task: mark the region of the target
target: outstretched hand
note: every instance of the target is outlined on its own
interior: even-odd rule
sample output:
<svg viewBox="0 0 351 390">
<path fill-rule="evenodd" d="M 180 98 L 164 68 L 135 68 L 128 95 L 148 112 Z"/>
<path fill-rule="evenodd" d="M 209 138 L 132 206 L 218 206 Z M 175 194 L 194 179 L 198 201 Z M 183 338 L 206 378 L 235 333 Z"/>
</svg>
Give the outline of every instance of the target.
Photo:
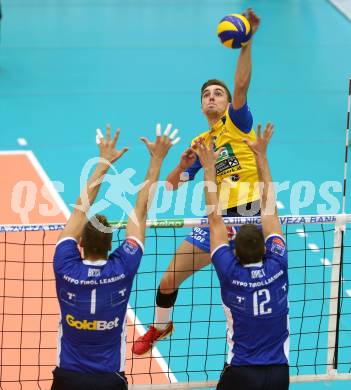
<svg viewBox="0 0 351 390">
<path fill-rule="evenodd" d="M 100 129 L 96 129 L 96 143 L 98 144 L 100 152 L 100 157 L 112 163 L 122 157 L 124 153 L 128 151 L 128 147 L 124 147 L 121 151 L 116 149 L 116 143 L 119 137 L 120 129 L 117 129 L 113 138 L 111 140 L 111 127 L 110 124 L 106 125 L 106 139 L 103 135 Z"/>
<path fill-rule="evenodd" d="M 255 34 L 260 24 L 260 19 L 257 15 L 253 10 L 252 8 L 248 8 L 245 14 L 244 14 L 250 23 L 252 31 L 252 34 Z"/>
<path fill-rule="evenodd" d="M 199 138 L 199 139 L 195 141 L 195 145 L 194 148 L 200 160 L 201 164 L 204 168 L 214 167 L 217 159 L 220 154 L 222 150 L 222 148 L 214 152 L 213 145 L 212 143 L 210 146 L 211 147 L 207 147 L 203 138 Z"/>
<path fill-rule="evenodd" d="M 196 153 L 193 149 L 193 148 L 190 147 L 187 149 L 182 153 L 179 165 L 180 168 L 184 171 L 188 168 L 193 165 L 196 160 Z"/>
<path fill-rule="evenodd" d="M 175 138 L 178 132 L 178 129 L 176 129 L 170 134 L 172 126 L 171 124 L 168 124 L 162 136 L 161 133 L 161 125 L 157 123 L 156 130 L 156 141 L 154 142 L 149 141 L 146 137 L 140 137 L 141 141 L 145 144 L 152 158 L 153 157 L 157 157 L 163 159 L 167 154 L 169 149 L 180 141 L 180 137 Z"/>
<path fill-rule="evenodd" d="M 248 139 L 244 139 L 243 142 L 247 144 L 248 146 L 256 156 L 265 157 L 266 155 L 267 147 L 270 140 L 273 134 L 273 131 L 274 125 L 268 122 L 264 130 L 263 134 L 261 134 L 261 125 L 259 124 L 257 128 L 257 137 L 255 141 L 249 141 Z"/>
</svg>

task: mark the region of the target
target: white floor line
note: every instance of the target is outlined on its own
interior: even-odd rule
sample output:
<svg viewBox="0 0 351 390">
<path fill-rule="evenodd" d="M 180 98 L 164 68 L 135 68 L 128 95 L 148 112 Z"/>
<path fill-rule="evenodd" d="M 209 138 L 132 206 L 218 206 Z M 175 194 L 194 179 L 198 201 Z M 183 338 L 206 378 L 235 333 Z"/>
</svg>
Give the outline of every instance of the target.
<svg viewBox="0 0 351 390">
<path fill-rule="evenodd" d="M 309 249 L 310 249 L 314 252 L 319 252 L 320 250 L 320 249 L 315 243 L 311 243 L 309 244 L 308 245 Z M 321 258 L 320 260 L 323 265 L 326 266 L 330 266 L 332 265 L 331 261 L 327 258 Z M 304 238 L 304 237 L 308 237 L 308 235 L 309 234 L 305 233 L 303 229 L 296 229 L 297 234 L 301 237 Z M 351 297 L 351 289 L 347 289 L 349 290 L 346 290 L 346 294 Z M 341 279 L 344 280 L 344 278 Z M 351 0 L 350 3 L 351 5 Z"/>
<path fill-rule="evenodd" d="M 24 138 L 18 138 L 17 141 L 20 146 L 27 146 L 27 144 L 28 144 L 26 139 Z"/>
<path fill-rule="evenodd" d="M 7 150 L 9 151 L 4 150 L 0 150 L 0 155 L 26 155 L 27 153 L 27 151 L 21 150 Z"/>
<path fill-rule="evenodd" d="M 305 232 L 303 229 L 296 229 L 297 234 L 301 237 L 308 237 L 308 234 L 306 233 Z"/>
<path fill-rule="evenodd" d="M 276 203 L 278 209 L 284 209 L 285 207 L 283 203 L 281 201 L 277 200 Z"/>
<path fill-rule="evenodd" d="M 46 186 L 51 195 L 54 200 L 58 205 L 65 217 L 68 219 L 70 215 L 70 211 L 53 184 L 49 177 L 40 163 L 37 159 L 32 151 L 17 151 L 17 153 L 9 153 L 12 154 L 25 154 L 28 158 Z M 152 353 L 157 362 L 160 366 L 164 373 L 169 379 L 172 384 L 178 381 L 171 371 L 168 365 L 157 348 L 154 348 Z M 135 324 L 140 334 L 144 334 L 145 330 L 140 321 L 128 304 L 128 309 L 127 313 L 131 323 Z"/>
<path fill-rule="evenodd" d="M 319 252 L 320 250 L 320 248 L 314 243 L 309 243 L 308 245 L 309 249 L 310 249 L 314 252 Z"/>
<path fill-rule="evenodd" d="M 351 1 L 349 0 L 329 0 L 329 2 L 333 5 L 347 18 L 351 21 Z"/>
<path fill-rule="evenodd" d="M 162 356 L 157 347 L 153 347 L 152 352 L 152 357 L 156 359 L 161 368 L 168 377 L 171 383 L 176 383 L 178 382 L 176 378 Z M 142 335 L 146 332 L 146 330 L 139 320 L 135 315 L 134 311 L 132 309 L 128 303 L 128 316 L 131 321 L 135 326 L 139 334 Z"/>
<path fill-rule="evenodd" d="M 322 264 L 326 266 L 330 266 L 331 265 L 331 261 L 329 259 L 325 258 L 321 258 L 320 260 Z"/>
<path fill-rule="evenodd" d="M 37 159 L 32 151 L 25 151 L 25 153 L 42 180 L 43 182 L 46 186 L 53 199 L 57 204 L 67 219 L 69 218 L 71 213 L 70 212 L 67 206 L 63 200 L 45 171 Z"/>
</svg>

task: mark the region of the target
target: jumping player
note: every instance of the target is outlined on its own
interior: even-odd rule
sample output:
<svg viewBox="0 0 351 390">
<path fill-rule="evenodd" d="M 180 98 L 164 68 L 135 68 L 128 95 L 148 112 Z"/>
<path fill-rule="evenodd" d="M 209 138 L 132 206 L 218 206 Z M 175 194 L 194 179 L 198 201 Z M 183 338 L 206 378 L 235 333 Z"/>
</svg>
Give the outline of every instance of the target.
<svg viewBox="0 0 351 390">
<path fill-rule="evenodd" d="M 234 78 L 234 92 L 233 97 L 225 84 L 219 80 L 209 80 L 201 87 L 201 104 L 202 110 L 208 122 L 209 130 L 201 134 L 192 141 L 193 146 L 198 138 L 204 138 L 206 144 L 214 143 L 215 149 L 223 148 L 216 163 L 216 183 L 218 187 L 223 215 L 235 216 L 254 215 L 259 214 L 259 193 L 257 184 L 258 180 L 255 158 L 249 147 L 241 141 L 245 138 L 254 141 L 255 133 L 252 127 L 253 119 L 247 103 L 247 93 L 250 85 L 252 66 L 251 56 L 252 38 L 246 46 L 241 49 Z M 188 237 L 181 244 L 163 276 L 157 292 L 155 320 L 146 333 L 133 343 L 132 352 L 137 355 L 142 355 L 148 352 L 157 341 L 170 335 L 173 330 L 171 315 L 178 293 L 178 289 L 182 282 L 195 272 L 211 263 L 210 252 L 210 233 L 207 227 L 196 227 Z M 167 179 L 170 188 L 176 190 L 184 181 L 193 180 L 196 174 L 201 168 L 201 163 L 191 146 L 183 153 L 179 164 L 169 175 Z M 261 19 L 249 8 L 247 15 L 254 35 L 257 30 Z M 229 229 L 229 239 L 235 234 L 235 230 Z M 149 147 L 153 145 L 146 143 Z"/>
</svg>

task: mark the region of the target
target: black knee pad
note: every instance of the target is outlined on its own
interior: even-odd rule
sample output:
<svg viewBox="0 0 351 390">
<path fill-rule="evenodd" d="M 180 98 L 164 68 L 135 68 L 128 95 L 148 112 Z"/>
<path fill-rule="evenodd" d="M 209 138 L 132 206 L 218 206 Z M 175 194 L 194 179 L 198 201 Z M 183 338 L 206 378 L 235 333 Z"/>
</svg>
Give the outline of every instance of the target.
<svg viewBox="0 0 351 390">
<path fill-rule="evenodd" d="M 178 293 L 178 289 L 177 289 L 172 293 L 168 294 L 164 294 L 160 291 L 160 287 L 159 287 L 157 292 L 156 301 L 156 305 L 159 307 L 164 308 L 168 308 L 173 307 L 176 301 Z"/>
</svg>

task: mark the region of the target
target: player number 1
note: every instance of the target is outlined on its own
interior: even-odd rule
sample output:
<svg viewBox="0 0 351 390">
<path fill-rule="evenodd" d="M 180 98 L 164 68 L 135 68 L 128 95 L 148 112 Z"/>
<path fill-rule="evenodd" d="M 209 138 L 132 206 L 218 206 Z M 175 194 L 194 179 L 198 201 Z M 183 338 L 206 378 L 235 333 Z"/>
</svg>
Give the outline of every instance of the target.
<svg viewBox="0 0 351 390">
<path fill-rule="evenodd" d="M 265 308 L 265 305 L 270 302 L 270 294 L 268 289 L 260 289 L 262 290 L 255 291 L 253 295 L 253 306 L 254 316 L 263 315 L 272 313 L 272 309 L 270 308 Z M 264 294 L 265 298 L 258 306 L 258 296 L 262 296 Z"/>
<path fill-rule="evenodd" d="M 96 289 L 93 289 L 91 292 L 91 301 L 90 312 L 91 314 L 95 314 L 96 310 Z"/>
</svg>

